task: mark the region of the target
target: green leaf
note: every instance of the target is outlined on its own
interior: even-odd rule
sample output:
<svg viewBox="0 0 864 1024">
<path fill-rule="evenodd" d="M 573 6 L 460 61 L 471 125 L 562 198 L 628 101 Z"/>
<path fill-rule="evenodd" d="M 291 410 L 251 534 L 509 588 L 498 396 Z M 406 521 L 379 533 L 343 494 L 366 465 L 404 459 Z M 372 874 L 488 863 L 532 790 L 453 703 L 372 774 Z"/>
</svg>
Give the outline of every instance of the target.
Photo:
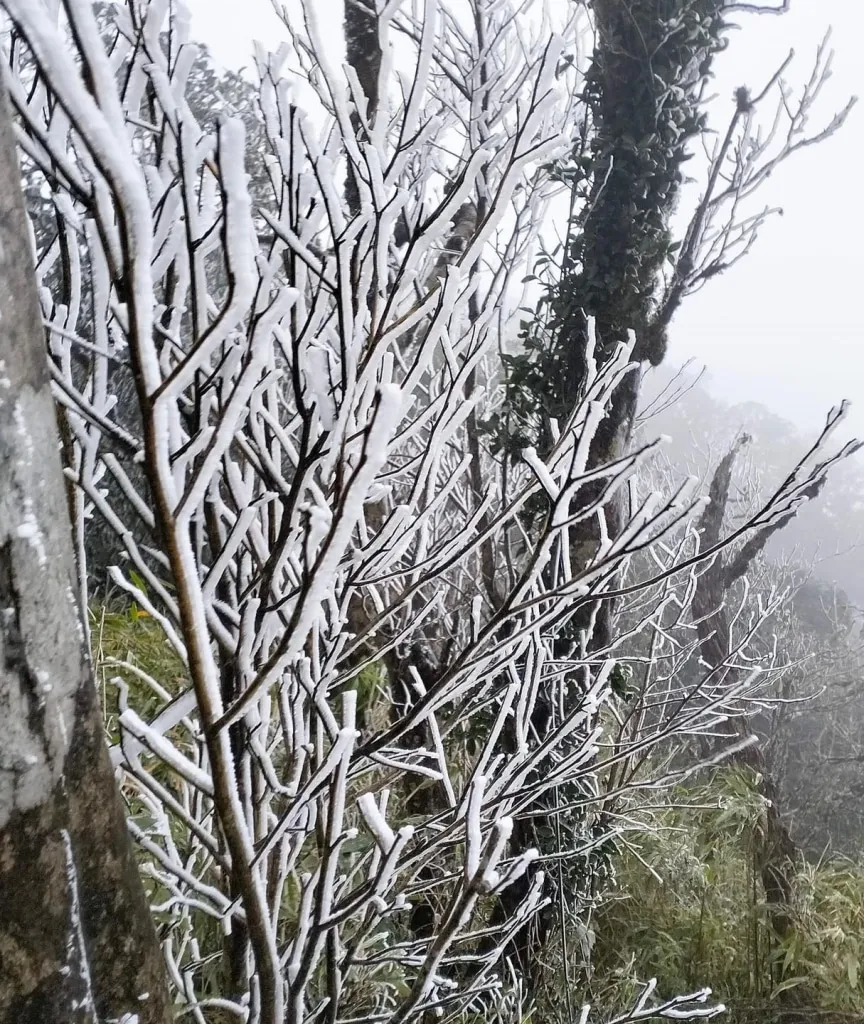
<svg viewBox="0 0 864 1024">
<path fill-rule="evenodd" d="M 145 595 L 148 593 L 148 588 L 146 583 L 142 577 L 133 569 L 130 569 L 128 574 L 131 582 Z"/>
<path fill-rule="evenodd" d="M 780 994 L 808 980 L 806 976 L 795 976 L 784 980 L 774 987 L 769 998 L 773 1001 Z"/>
</svg>

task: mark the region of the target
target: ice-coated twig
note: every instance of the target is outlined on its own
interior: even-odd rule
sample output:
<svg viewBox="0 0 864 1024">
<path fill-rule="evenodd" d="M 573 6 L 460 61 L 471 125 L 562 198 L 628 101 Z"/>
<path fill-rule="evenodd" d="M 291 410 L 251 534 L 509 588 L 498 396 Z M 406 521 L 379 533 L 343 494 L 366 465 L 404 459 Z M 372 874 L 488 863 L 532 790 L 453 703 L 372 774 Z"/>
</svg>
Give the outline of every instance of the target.
<svg viewBox="0 0 864 1024">
<path fill-rule="evenodd" d="M 443 0 L 358 3 L 370 18 L 367 60 L 338 65 L 317 0 L 282 9 L 287 41 L 275 55 L 256 52 L 257 85 L 230 110 L 208 107 L 194 87 L 199 59 L 182 4 L 126 0 L 97 15 L 88 1 L 1 0 L 12 24 L 4 76 L 19 117 L 18 140 L 29 178 L 52 197 L 49 218 L 36 207 L 33 241 L 69 478 L 83 598 L 92 572 L 111 577 L 172 656 L 170 669 L 110 651 L 99 667 L 117 677 L 120 741 L 112 748 L 163 927 L 166 964 L 181 1014 L 203 1022 L 212 1008 L 253 1024 L 422 1020 L 427 1013 L 482 1015 L 513 988 L 507 950 L 549 900 L 549 870 L 518 826 L 545 793 L 577 818 L 674 780 L 666 753 L 747 714 L 774 670 L 755 673 L 755 632 L 778 608 L 779 593 L 759 602 L 745 586 L 720 663 L 697 666 L 688 613 L 706 560 L 784 522 L 845 453 L 826 453 L 836 414 L 799 469 L 740 528 L 700 546 L 695 487 L 650 478 L 658 446 L 650 439 L 610 464 L 590 467 L 596 436 L 632 360 L 633 335 L 603 362 L 590 322 L 583 399 L 553 427 L 549 450 L 499 458 L 479 425 L 501 402 L 499 351 L 512 341 L 541 224 L 556 186 L 545 163 L 571 148 L 583 110 L 578 67 L 558 58 L 580 48 L 578 17 L 547 4 L 535 21 L 521 0 L 471 0 L 475 17 L 463 22 Z M 651 987 L 624 1020 L 712 1015 L 699 993 L 654 1005 Z M 607 651 L 590 648 L 598 601 L 622 600 L 621 628 Z M 612 688 L 613 673 L 628 665 L 645 670 L 641 698 L 627 705 Z M 589 518 L 601 524 L 596 550 L 574 553 L 574 533 Z M 616 533 L 607 512 L 625 490 L 638 499 Z M 214 960 L 232 987 L 229 999 L 207 997 Z M 103 566 L 92 537 L 97 522 L 115 545 Z M 489 908 L 518 891 L 518 906 L 500 923 Z M 588 625 L 574 638 L 568 627 L 586 609 Z M 655 659 L 631 653 L 649 635 Z"/>
</svg>

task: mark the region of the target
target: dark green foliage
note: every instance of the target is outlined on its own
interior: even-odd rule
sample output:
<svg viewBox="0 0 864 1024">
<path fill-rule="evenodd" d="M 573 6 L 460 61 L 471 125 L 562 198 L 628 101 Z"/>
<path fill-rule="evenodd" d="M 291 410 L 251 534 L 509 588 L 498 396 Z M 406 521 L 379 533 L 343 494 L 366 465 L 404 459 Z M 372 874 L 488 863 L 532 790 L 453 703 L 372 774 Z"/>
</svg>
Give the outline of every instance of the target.
<svg viewBox="0 0 864 1024">
<path fill-rule="evenodd" d="M 649 323 L 658 272 L 671 253 L 668 219 L 676 203 L 689 144 L 705 129 L 705 114 L 699 108 L 699 84 L 708 71 L 714 54 L 722 47 L 722 0 L 645 2 L 626 5 L 610 0 L 595 4 L 599 30 L 606 38 L 586 76 L 586 97 L 592 113 L 595 130 L 591 143 L 592 193 L 569 256 L 573 271 L 561 296 L 562 316 L 577 306 L 613 330 L 617 342 L 626 328 L 643 334 Z M 651 351 L 643 337 L 639 356 L 654 361 L 661 355 Z"/>
<path fill-rule="evenodd" d="M 599 42 L 585 79 L 584 96 L 591 116 L 585 142 L 554 172 L 572 191 L 574 211 L 559 275 L 546 283 L 536 309 L 522 327 L 520 353 L 505 360 L 509 386 L 507 419 L 490 423 L 500 443 L 517 449 L 529 443 L 548 444 L 548 417 L 565 419 L 582 393 L 586 369 L 587 317 L 596 318 L 599 359 L 608 358 L 632 329 L 638 338 L 634 358 L 657 365 L 665 355 L 665 331 L 652 322 L 659 277 L 662 267 L 675 259 L 668 224 L 677 201 L 690 145 L 707 128 L 699 88 L 709 74 L 713 56 L 724 47 L 722 0 L 639 0 L 626 4 L 613 0 L 594 0 Z M 619 404 L 617 430 L 631 414 L 632 400 Z M 553 253 L 541 257 L 538 277 L 553 260 Z"/>
</svg>

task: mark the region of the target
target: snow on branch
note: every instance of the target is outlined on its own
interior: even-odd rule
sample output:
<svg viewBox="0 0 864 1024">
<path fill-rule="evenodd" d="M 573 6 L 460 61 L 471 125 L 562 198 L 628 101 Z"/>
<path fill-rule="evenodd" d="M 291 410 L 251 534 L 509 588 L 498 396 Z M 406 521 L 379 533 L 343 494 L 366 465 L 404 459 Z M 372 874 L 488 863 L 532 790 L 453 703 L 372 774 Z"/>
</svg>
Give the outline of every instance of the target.
<svg viewBox="0 0 864 1024">
<path fill-rule="evenodd" d="M 6 54 L 23 158 L 53 203 L 33 231 L 44 316 L 71 481 L 82 588 L 107 567 L 177 661 L 176 677 L 116 658 L 122 699 L 113 762 L 126 773 L 136 834 L 160 895 L 167 964 L 183 1007 L 199 1021 L 211 1005 L 249 1022 L 401 1021 L 495 1003 L 508 976 L 507 943 L 545 904 L 537 851 L 520 843 L 514 822 L 543 794 L 561 790 L 590 823 L 618 766 L 658 745 L 712 729 L 749 685 L 704 677 L 688 698 L 674 672 L 691 653 L 682 647 L 670 657 L 653 712 L 609 741 L 621 707 L 612 686 L 618 653 L 560 639 L 576 612 L 618 594 L 632 598 L 634 636 L 687 595 L 701 553 L 688 547 L 699 508 L 688 488 L 658 489 L 611 538 L 574 560 L 573 525 L 604 513 L 650 461 L 655 444 L 589 470 L 588 449 L 630 361 L 632 338 L 604 365 L 590 363 L 582 400 L 557 431 L 551 452 L 503 464 L 485 445 L 477 424 L 498 395 L 497 352 L 513 330 L 540 223 L 556 187 L 545 164 L 570 147 L 578 118 L 578 72 L 558 58 L 579 45 L 576 17 L 554 33 L 529 27 L 518 2 L 475 0 L 474 28 L 437 0 L 377 3 L 378 107 L 358 117 L 357 98 L 375 92 L 334 58 L 316 0 L 305 0 L 278 54 L 256 53 L 258 85 L 246 109 L 214 113 L 195 84 L 197 60 L 180 6 L 137 0 L 98 11 L 86 0 L 68 0 L 59 22 L 53 1 L 2 0 L 14 26 Z M 819 445 L 808 474 L 790 477 L 755 527 L 791 512 L 811 481 L 831 468 Z M 626 1020 L 709 1016 L 701 993 L 650 1006 L 651 988 Z M 224 998 L 208 996 L 208 962 L 223 957 L 232 980 Z M 500 922 L 489 909 L 520 881 L 525 893 L 515 914 Z M 663 567 L 621 587 L 620 574 L 646 551 Z M 537 726 L 550 693 L 561 712 Z"/>
</svg>

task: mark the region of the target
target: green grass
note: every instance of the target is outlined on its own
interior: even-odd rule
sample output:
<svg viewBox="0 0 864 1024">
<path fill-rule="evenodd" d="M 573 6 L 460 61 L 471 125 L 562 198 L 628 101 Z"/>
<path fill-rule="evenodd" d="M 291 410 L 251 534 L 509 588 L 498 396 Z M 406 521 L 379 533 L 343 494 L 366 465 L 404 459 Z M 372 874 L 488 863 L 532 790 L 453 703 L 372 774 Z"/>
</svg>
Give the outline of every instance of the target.
<svg viewBox="0 0 864 1024">
<path fill-rule="evenodd" d="M 637 981 L 656 976 L 663 996 L 710 985 L 717 999 L 727 1004 L 730 1024 L 767 1024 L 794 1010 L 823 1024 L 864 1019 L 864 865 L 832 859 L 815 865 L 802 864 L 795 880 L 793 927 L 782 943 L 772 932 L 754 863 L 753 836 L 761 826 L 763 807 L 750 776 L 739 770 L 724 770 L 703 787 L 673 794 L 684 806 L 657 814 L 654 832 L 624 845 L 617 863 L 617 890 L 596 916 L 592 987 L 599 1004 L 623 1005 L 635 990 Z"/>
<path fill-rule="evenodd" d="M 173 696 L 189 685 L 184 663 L 167 641 L 160 625 L 134 605 L 125 610 L 116 610 L 97 605 L 90 608 L 90 621 L 92 656 L 107 726 L 112 741 L 117 739 L 116 722 L 120 689 L 115 681 L 120 680 L 128 687 L 130 705 L 145 719 L 165 701 L 133 670 L 138 669 L 150 677 L 165 691 Z"/>
<path fill-rule="evenodd" d="M 645 978 L 659 978 L 658 994 L 670 996 L 708 985 L 729 1008 L 729 1024 L 770 1024 L 796 1008 L 818 1024 L 847 1024 L 864 1019 L 864 865 L 838 859 L 801 865 L 795 885 L 794 926 L 787 939 L 780 943 L 771 930 L 754 864 L 753 839 L 761 825 L 764 808 L 751 776 L 742 770 L 717 771 L 708 783 L 672 793 L 668 808 L 654 810 L 652 831 L 624 839 L 614 860 L 617 884 L 590 924 L 595 937 L 590 974 L 571 969 L 571 996 L 609 1011 L 626 1009 Z M 190 685 L 183 662 L 166 640 L 159 625 L 134 606 L 124 611 L 95 606 L 90 612 L 93 655 L 110 738 L 116 740 L 120 685 L 127 687 L 128 703 L 145 719 L 154 715 L 165 699 Z M 380 667 L 373 665 L 352 681 L 368 726 L 379 712 L 381 691 L 387 687 Z M 211 919 L 196 920 L 193 924 L 212 963 L 203 969 L 206 990 L 218 993 L 221 938 Z M 564 988 L 564 978 L 559 949 L 545 950 L 552 989 Z M 130 813 L 146 828 L 148 818 L 132 787 L 124 787 Z M 143 762 L 165 786 L 172 786 L 170 775 L 151 757 Z M 168 894 L 151 878 L 146 880 L 154 904 Z M 164 929 L 178 926 L 169 911 L 158 922 Z M 180 729 L 173 738 L 181 748 L 191 740 Z M 187 839 L 172 823 L 172 835 L 181 848 Z M 286 901 L 297 898 L 287 886 Z"/>
</svg>

